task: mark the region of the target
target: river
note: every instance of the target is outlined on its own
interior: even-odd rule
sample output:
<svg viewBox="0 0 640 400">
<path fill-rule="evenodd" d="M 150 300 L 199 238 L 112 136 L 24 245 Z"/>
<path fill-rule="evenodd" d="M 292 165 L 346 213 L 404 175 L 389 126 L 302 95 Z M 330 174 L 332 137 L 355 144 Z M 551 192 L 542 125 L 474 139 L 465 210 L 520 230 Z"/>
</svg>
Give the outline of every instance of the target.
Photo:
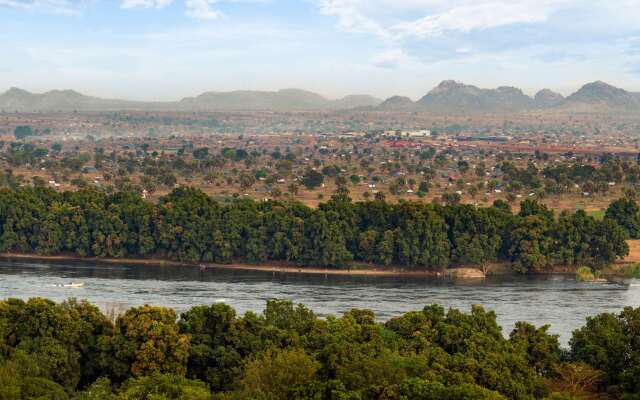
<svg viewBox="0 0 640 400">
<path fill-rule="evenodd" d="M 173 267 L 115 265 L 99 266 L 77 263 L 54 264 L 46 263 L 2 262 L 0 266 L 0 298 L 15 297 L 19 298 L 44 297 L 59 301 L 72 297 L 89 300 L 104 310 L 117 312 L 136 305 L 149 304 L 171 307 L 181 312 L 195 305 L 225 302 L 241 313 L 249 310 L 259 312 L 263 311 L 267 298 L 289 299 L 304 304 L 321 316 L 338 315 L 352 308 L 371 308 L 379 320 L 385 320 L 411 310 L 419 310 L 426 304 L 437 304 L 469 311 L 472 304 L 481 304 L 487 309 L 495 311 L 505 334 L 509 333 L 516 321 L 525 320 L 537 325 L 551 324 L 551 332 L 559 334 L 562 344 L 567 344 L 573 330 L 583 325 L 586 317 L 604 312 L 617 312 L 626 306 L 640 307 L 640 283 L 636 282 L 627 287 L 610 284 L 580 283 L 567 276 L 505 277 L 489 278 L 483 281 L 461 282 L 412 278 L 324 276 L 273 273 L 269 272 L 225 270 L 210 269 L 203 271 L 195 267 Z M 85 285 L 80 288 L 65 288 L 57 285 L 80 281 Z"/>
</svg>

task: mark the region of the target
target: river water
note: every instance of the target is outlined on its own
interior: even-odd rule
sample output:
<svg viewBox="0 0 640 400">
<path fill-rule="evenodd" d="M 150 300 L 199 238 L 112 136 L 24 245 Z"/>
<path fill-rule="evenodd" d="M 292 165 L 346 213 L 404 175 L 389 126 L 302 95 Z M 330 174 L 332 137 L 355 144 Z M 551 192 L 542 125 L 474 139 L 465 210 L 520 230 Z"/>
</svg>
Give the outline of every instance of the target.
<svg viewBox="0 0 640 400">
<path fill-rule="evenodd" d="M 487 309 L 495 311 L 505 334 L 509 333 L 516 321 L 525 320 L 537 325 L 550 324 L 552 332 L 560 335 L 561 342 L 566 345 L 573 330 L 583 325 L 586 317 L 604 312 L 617 312 L 626 306 L 640 307 L 640 281 L 624 287 L 612 284 L 578 283 L 571 277 L 557 276 L 535 277 L 493 277 L 483 281 L 461 282 L 411 278 L 326 276 L 287 274 L 264 272 L 209 269 L 201 272 L 199 268 L 117 265 L 101 266 L 73 263 L 60 264 L 1 262 L 0 267 L 0 299 L 11 298 L 45 297 L 58 301 L 73 297 L 90 300 L 106 311 L 118 312 L 132 306 L 150 304 L 171 307 L 181 312 L 195 305 L 225 302 L 241 313 L 249 310 L 261 313 L 268 298 L 288 299 L 304 304 L 320 315 L 338 315 L 352 308 L 371 308 L 379 320 L 385 320 L 411 310 L 419 310 L 426 304 L 437 304 L 469 311 L 472 304 L 481 304 Z M 81 281 L 85 285 L 80 288 L 65 288 L 58 285 Z"/>
</svg>

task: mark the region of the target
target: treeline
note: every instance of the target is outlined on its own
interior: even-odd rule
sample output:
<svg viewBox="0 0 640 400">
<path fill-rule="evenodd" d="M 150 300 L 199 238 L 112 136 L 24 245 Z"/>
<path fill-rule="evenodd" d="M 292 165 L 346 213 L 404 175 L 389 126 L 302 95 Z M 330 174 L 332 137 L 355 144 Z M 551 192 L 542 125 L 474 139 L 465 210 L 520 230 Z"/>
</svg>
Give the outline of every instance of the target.
<svg viewBox="0 0 640 400">
<path fill-rule="evenodd" d="M 354 203 L 343 193 L 314 209 L 297 202 L 279 201 L 256 202 L 246 199 L 217 202 L 197 189 L 185 188 L 176 189 L 156 204 L 143 200 L 135 193 L 124 192 L 109 194 L 93 191 L 59 191 L 43 188 L 0 189 L 0 252 L 11 252 L 106 257 L 159 257 L 181 261 L 226 263 L 235 262 L 288 262 L 303 265 L 342 267 L 353 261 L 412 268 L 439 269 L 454 265 L 483 265 L 498 261 L 510 262 L 523 271 L 540 270 L 556 264 L 603 266 L 629 253 L 625 239 L 628 235 L 615 218 L 595 219 L 580 211 L 557 216 L 543 205 L 531 200 L 524 201 L 518 214 L 513 214 L 506 203 L 498 201 L 493 207 L 479 208 L 469 205 L 444 206 L 414 202 L 388 203 L 380 200 Z"/>
<path fill-rule="evenodd" d="M 177 318 L 174 310 L 146 305 L 130 309 L 113 322 L 91 304 L 71 300 L 58 304 L 42 298 L 34 298 L 27 301 L 12 299 L 0 302 L 0 399 L 5 400 L 348 400 L 430 400 L 637 399 L 640 392 L 640 309 L 627 308 L 619 314 L 602 314 L 588 319 L 586 325 L 574 332 L 567 349 L 561 349 L 557 336 L 548 333 L 548 326 L 538 327 L 519 321 L 507 339 L 496 322 L 496 315 L 476 305 L 467 313 L 434 305 L 379 323 L 371 311 L 354 309 L 339 317 L 318 318 L 310 309 L 287 301 L 270 300 L 261 316 L 251 312 L 239 317 L 228 305 L 195 306 Z"/>
<path fill-rule="evenodd" d="M 502 160 L 497 166 L 502 175 L 500 180 L 491 180 L 489 186 L 504 185 L 500 187 L 510 193 L 518 193 L 524 190 L 533 191 L 539 195 L 558 195 L 571 192 L 579 188 L 580 193 L 586 193 L 590 195 L 609 192 L 612 184 L 617 185 L 626 185 L 628 191 L 635 193 L 635 188 L 640 181 L 640 166 L 636 160 L 626 159 L 607 154 L 603 154 L 597 162 L 593 159 L 581 157 L 574 160 L 572 154 L 566 153 L 564 162 L 555 163 L 539 169 L 531 158 L 525 167 L 519 167 L 512 161 L 512 157 L 498 156 Z M 476 174 L 480 177 L 484 177 L 485 168 L 482 162 L 476 165 Z M 548 160 L 548 154 L 536 152 L 535 159 L 542 160 Z M 458 168 L 463 174 L 468 166 L 464 166 L 459 163 Z"/>
</svg>

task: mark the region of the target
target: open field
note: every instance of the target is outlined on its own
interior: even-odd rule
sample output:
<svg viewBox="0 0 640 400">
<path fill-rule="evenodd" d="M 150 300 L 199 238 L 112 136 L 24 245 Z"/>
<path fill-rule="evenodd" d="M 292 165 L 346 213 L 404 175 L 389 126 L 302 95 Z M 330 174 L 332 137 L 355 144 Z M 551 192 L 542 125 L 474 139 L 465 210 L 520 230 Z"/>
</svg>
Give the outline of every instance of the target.
<svg viewBox="0 0 640 400">
<path fill-rule="evenodd" d="M 624 262 L 631 263 L 636 263 L 640 262 L 640 240 L 628 240 L 628 242 L 630 250 L 629 254 L 624 260 Z"/>
</svg>

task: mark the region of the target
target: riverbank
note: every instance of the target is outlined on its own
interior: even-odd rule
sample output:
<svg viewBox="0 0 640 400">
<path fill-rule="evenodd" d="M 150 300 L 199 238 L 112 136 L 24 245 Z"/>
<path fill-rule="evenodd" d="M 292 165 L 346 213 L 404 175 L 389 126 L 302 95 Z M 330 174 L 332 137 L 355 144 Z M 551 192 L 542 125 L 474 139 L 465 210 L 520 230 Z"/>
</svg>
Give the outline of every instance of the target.
<svg viewBox="0 0 640 400">
<path fill-rule="evenodd" d="M 417 270 L 409 270 L 402 268 L 384 268 L 380 267 L 355 265 L 345 269 L 310 267 L 301 267 L 293 265 L 269 263 L 258 265 L 238 263 L 224 264 L 203 263 L 199 264 L 152 258 L 141 259 L 137 258 L 115 258 L 81 257 L 70 255 L 45 255 L 10 253 L 0 253 L 0 261 L 27 262 L 46 262 L 61 263 L 65 262 L 80 263 L 91 263 L 107 265 L 119 264 L 167 267 L 198 267 L 206 269 L 217 269 L 247 271 L 255 271 L 290 274 L 331 275 L 354 276 L 376 276 L 424 278 L 473 279 L 485 279 L 485 273 L 480 269 L 465 267 L 447 269 L 443 271 Z"/>
<path fill-rule="evenodd" d="M 162 267 L 198 267 L 204 269 L 233 270 L 242 271 L 255 271 L 278 274 L 334 275 L 339 276 L 366 276 L 379 277 L 461 279 L 468 280 L 483 279 L 489 276 L 517 274 L 508 263 L 495 263 L 487 265 L 484 271 L 480 268 L 465 266 L 449 268 L 441 271 L 425 270 L 414 270 L 398 267 L 381 267 L 369 264 L 354 263 L 345 268 L 302 267 L 294 264 L 282 263 L 264 263 L 259 265 L 243 263 L 217 264 L 213 263 L 194 263 L 175 261 L 157 258 L 121 258 L 81 257 L 73 255 L 45 255 L 14 253 L 0 253 L 0 261 L 27 262 L 74 263 L 112 265 L 116 264 L 153 266 Z M 547 270 L 536 272 L 535 275 L 576 275 L 576 268 L 567 266 L 556 266 Z M 608 275 L 617 276 L 617 272 L 626 265 L 633 264 L 627 260 L 622 260 L 610 266 L 602 273 L 603 277 Z"/>
</svg>

